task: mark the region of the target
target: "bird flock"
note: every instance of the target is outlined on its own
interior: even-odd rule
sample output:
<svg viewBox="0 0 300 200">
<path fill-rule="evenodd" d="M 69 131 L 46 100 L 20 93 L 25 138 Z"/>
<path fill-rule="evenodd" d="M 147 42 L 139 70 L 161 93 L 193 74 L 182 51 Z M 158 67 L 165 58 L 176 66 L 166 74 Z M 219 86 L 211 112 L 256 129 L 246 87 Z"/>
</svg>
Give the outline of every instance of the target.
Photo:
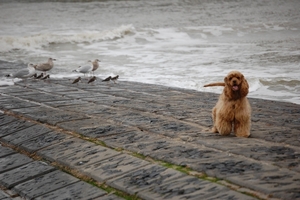
<svg viewBox="0 0 300 200">
<path fill-rule="evenodd" d="M 54 64 L 53 61 L 57 61 L 55 60 L 57 59 L 49 58 L 47 62 L 34 65 L 35 64 L 29 63 L 27 67 L 27 68 L 19 70 L 13 73 L 6 75 L 6 77 L 19 78 L 23 79 L 30 78 L 40 79 L 43 80 L 50 79 L 50 75 L 46 73 L 49 71 L 53 68 Z M 80 66 L 76 69 L 72 71 L 75 72 L 81 73 L 85 76 L 87 74 L 92 74 L 93 76 L 89 79 L 87 83 L 89 84 L 95 82 L 97 78 L 94 74 L 94 73 L 99 67 L 99 62 L 102 62 L 98 59 L 93 60 L 95 61 L 88 60 L 90 61 L 87 61 L 91 63 L 91 65 L 84 66 Z M 115 84 L 120 75 L 116 75 L 118 76 L 112 77 L 110 76 L 101 81 L 109 83 L 112 80 Z M 79 75 L 79 77 L 74 80 L 73 80 L 72 84 L 78 84 L 81 80 L 82 82 L 82 79 Z M 41 71 L 43 72 L 39 75 L 37 75 L 36 70 Z"/>
</svg>

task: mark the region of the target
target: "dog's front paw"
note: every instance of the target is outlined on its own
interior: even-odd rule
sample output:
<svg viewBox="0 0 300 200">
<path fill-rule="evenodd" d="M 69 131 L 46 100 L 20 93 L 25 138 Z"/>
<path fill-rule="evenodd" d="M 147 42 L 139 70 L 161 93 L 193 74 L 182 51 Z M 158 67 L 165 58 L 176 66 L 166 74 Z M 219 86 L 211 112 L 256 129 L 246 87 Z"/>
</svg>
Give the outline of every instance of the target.
<svg viewBox="0 0 300 200">
<path fill-rule="evenodd" d="M 216 127 L 213 127 L 212 130 L 213 133 L 218 133 L 218 131 Z"/>
</svg>

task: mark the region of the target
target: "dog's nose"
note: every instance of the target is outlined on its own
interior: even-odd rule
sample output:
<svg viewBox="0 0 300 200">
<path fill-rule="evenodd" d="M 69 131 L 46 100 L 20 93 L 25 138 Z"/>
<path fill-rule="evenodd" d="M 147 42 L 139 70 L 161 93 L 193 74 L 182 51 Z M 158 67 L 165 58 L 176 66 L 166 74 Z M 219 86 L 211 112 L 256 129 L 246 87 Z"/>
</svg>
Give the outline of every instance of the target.
<svg viewBox="0 0 300 200">
<path fill-rule="evenodd" d="M 235 85 L 237 81 L 235 80 L 233 80 L 233 82 Z"/>
</svg>

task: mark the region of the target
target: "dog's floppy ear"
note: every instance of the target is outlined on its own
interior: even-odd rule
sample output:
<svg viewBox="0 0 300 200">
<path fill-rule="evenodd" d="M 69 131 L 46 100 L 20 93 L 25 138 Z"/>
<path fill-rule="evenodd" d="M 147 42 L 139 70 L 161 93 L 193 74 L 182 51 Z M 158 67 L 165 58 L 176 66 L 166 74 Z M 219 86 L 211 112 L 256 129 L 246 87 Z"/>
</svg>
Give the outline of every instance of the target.
<svg viewBox="0 0 300 200">
<path fill-rule="evenodd" d="M 240 93 L 242 97 L 248 96 L 247 95 L 249 91 L 249 86 L 247 81 L 243 75 L 241 78 L 242 79 Z"/>
<path fill-rule="evenodd" d="M 227 83 L 228 79 L 226 75 L 224 79 L 225 84 L 228 84 L 228 81 Z"/>
<path fill-rule="evenodd" d="M 227 75 L 224 79 L 225 84 L 224 91 L 223 89 L 225 96 L 226 96 L 230 99 L 234 98 L 232 96 L 232 91 L 229 85 L 228 77 Z"/>
</svg>

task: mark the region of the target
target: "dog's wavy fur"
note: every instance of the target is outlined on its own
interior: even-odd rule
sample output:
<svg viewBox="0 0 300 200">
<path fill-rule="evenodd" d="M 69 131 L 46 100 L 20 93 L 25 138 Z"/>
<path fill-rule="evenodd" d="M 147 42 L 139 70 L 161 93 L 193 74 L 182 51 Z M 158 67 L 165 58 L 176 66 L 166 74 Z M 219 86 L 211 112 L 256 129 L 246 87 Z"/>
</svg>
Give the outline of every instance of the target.
<svg viewBox="0 0 300 200">
<path fill-rule="evenodd" d="M 233 127 L 234 132 L 237 137 L 250 137 L 251 119 L 251 107 L 247 98 L 249 87 L 248 83 L 243 74 L 237 71 L 231 71 L 224 79 L 224 83 L 213 83 L 205 85 L 205 87 L 214 86 L 224 86 L 223 92 L 220 96 L 218 101 L 216 105 L 212 110 L 213 126 L 212 131 L 216 133 L 220 133 L 222 135 L 229 135 L 232 131 Z"/>
</svg>

